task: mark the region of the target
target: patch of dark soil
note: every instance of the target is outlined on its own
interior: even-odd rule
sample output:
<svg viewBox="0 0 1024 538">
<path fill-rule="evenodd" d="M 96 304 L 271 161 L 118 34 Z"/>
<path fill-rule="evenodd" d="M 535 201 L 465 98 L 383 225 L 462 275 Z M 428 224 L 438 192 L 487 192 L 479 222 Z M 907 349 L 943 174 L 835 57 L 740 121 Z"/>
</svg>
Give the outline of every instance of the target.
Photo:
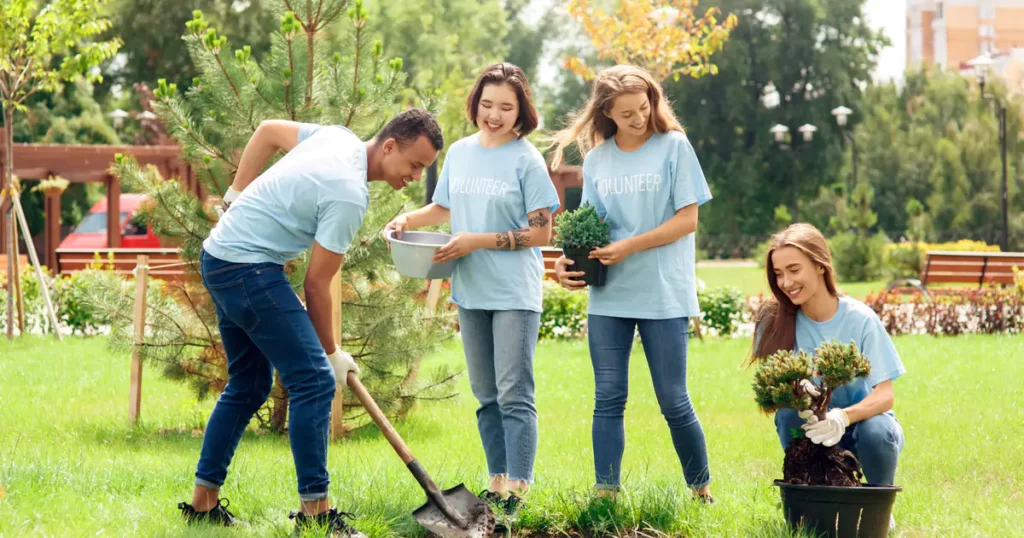
<svg viewBox="0 0 1024 538">
<path fill-rule="evenodd" d="M 860 486 L 863 475 L 859 461 L 852 453 L 837 446 L 829 447 L 813 443 L 808 438 L 794 439 L 786 451 L 783 472 L 785 481 L 792 484 L 820 485 L 825 486 Z"/>
</svg>

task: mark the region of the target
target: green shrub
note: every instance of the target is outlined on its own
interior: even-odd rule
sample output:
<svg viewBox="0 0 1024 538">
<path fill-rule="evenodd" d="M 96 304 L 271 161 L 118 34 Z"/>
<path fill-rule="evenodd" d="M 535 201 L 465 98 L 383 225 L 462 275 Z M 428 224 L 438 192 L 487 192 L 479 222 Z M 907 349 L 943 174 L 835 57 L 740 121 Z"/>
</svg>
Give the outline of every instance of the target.
<svg viewBox="0 0 1024 538">
<path fill-rule="evenodd" d="M 771 246 L 773 240 L 770 237 L 757 245 L 752 254 L 759 268 L 765 268 L 767 261 L 767 254 Z"/>
<path fill-rule="evenodd" d="M 564 249 L 584 249 L 588 250 L 598 247 L 607 246 L 610 242 L 610 223 L 602 222 L 594 206 L 588 203 L 581 204 L 576 210 L 563 212 L 556 217 L 554 246 Z"/>
<path fill-rule="evenodd" d="M 883 273 L 883 263 L 885 248 L 888 240 L 884 234 L 880 233 L 873 236 L 862 236 L 853 232 L 845 232 L 834 235 L 829 241 L 829 247 L 832 254 L 834 267 L 841 282 L 863 282 L 873 280 L 881 277 Z"/>
<path fill-rule="evenodd" d="M 588 294 L 584 291 L 573 292 L 565 289 L 552 281 L 545 279 L 543 283 L 544 299 L 539 336 L 540 340 L 555 339 L 572 339 L 581 338 L 585 335 L 588 303 Z"/>
<path fill-rule="evenodd" d="M 730 337 L 738 328 L 744 318 L 745 298 L 743 294 L 738 288 L 731 286 L 725 286 L 698 290 L 698 301 L 701 312 L 702 325 L 712 330 L 721 337 Z"/>
<path fill-rule="evenodd" d="M 44 280 L 48 287 L 51 303 L 55 309 L 59 323 L 64 328 L 69 328 L 75 334 L 95 334 L 109 323 L 109 318 L 97 308 L 95 295 L 101 284 L 110 286 L 111 281 L 123 286 L 126 281 L 111 271 L 95 269 L 90 269 L 77 272 L 70 276 L 55 277 L 43 266 Z M 20 276 L 27 333 L 39 333 L 51 331 L 51 325 L 46 310 L 46 305 L 39 282 L 33 269 L 23 272 Z M 2 300 L 0 306 L 0 332 L 6 331 L 6 300 Z M 127 284 L 124 293 L 131 295 L 133 284 Z"/>
<path fill-rule="evenodd" d="M 129 288 L 122 283 L 126 281 L 112 271 L 88 269 L 76 272 L 69 277 L 60 278 L 57 290 L 57 302 L 58 316 L 63 324 L 71 329 L 73 333 L 92 334 L 110 323 L 110 319 L 97 304 L 97 292 L 103 286 L 117 285 L 123 287 L 131 295 Z"/>
</svg>

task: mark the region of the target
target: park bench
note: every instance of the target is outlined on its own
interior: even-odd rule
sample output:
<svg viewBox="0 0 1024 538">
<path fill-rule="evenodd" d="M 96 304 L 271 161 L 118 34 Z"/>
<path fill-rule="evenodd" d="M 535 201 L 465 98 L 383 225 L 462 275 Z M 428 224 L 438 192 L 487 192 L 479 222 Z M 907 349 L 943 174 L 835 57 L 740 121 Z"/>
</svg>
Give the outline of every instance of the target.
<svg viewBox="0 0 1024 538">
<path fill-rule="evenodd" d="M 886 290 L 920 292 L 929 297 L 928 285 L 936 284 L 975 284 L 979 287 L 987 284 L 1005 286 L 1014 284 L 1014 267 L 1024 271 L 1024 253 L 929 251 L 926 255 L 925 265 L 919 279 L 902 279 L 891 281 Z"/>
<path fill-rule="evenodd" d="M 112 263 L 114 272 L 123 275 L 131 275 L 137 264 L 138 256 L 143 255 L 148 256 L 149 264 L 152 268 L 148 273 L 150 277 L 171 281 L 176 281 L 186 278 L 188 269 L 181 259 L 177 248 L 172 248 L 60 248 L 56 250 L 57 266 L 57 274 L 68 275 L 84 269 L 97 262 L 95 255 L 99 253 L 100 261 L 105 269 Z M 114 253 L 112 262 L 108 257 L 109 253 Z"/>
</svg>

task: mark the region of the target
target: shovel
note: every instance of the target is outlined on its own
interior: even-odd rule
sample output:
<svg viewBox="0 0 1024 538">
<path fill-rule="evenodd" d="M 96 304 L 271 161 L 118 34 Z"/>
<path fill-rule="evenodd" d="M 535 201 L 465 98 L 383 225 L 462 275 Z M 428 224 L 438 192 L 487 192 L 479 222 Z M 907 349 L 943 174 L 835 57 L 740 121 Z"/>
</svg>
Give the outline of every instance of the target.
<svg viewBox="0 0 1024 538">
<path fill-rule="evenodd" d="M 402 439 L 381 411 L 354 372 L 349 372 L 347 379 L 348 385 L 418 482 L 427 495 L 427 502 L 412 513 L 414 518 L 426 529 L 443 538 L 486 538 L 493 534 L 495 526 L 495 517 L 485 502 L 467 489 L 463 484 L 441 491 L 423 467 L 414 457 Z"/>
</svg>

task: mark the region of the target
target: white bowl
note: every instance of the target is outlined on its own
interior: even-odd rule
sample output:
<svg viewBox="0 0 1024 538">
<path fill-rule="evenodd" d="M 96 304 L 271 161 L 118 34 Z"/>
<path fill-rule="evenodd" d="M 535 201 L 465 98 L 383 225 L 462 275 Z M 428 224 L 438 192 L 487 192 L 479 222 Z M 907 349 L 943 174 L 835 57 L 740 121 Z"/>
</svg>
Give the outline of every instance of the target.
<svg viewBox="0 0 1024 538">
<path fill-rule="evenodd" d="M 438 249 L 449 241 L 451 236 L 443 233 L 419 231 L 403 231 L 401 239 L 395 238 L 395 231 L 391 230 L 385 236 L 385 240 L 389 242 L 393 262 L 399 273 L 406 277 L 426 279 L 442 279 L 450 277 L 458 260 L 454 260 L 441 264 L 437 264 L 432 261 L 433 257 Z"/>
</svg>

